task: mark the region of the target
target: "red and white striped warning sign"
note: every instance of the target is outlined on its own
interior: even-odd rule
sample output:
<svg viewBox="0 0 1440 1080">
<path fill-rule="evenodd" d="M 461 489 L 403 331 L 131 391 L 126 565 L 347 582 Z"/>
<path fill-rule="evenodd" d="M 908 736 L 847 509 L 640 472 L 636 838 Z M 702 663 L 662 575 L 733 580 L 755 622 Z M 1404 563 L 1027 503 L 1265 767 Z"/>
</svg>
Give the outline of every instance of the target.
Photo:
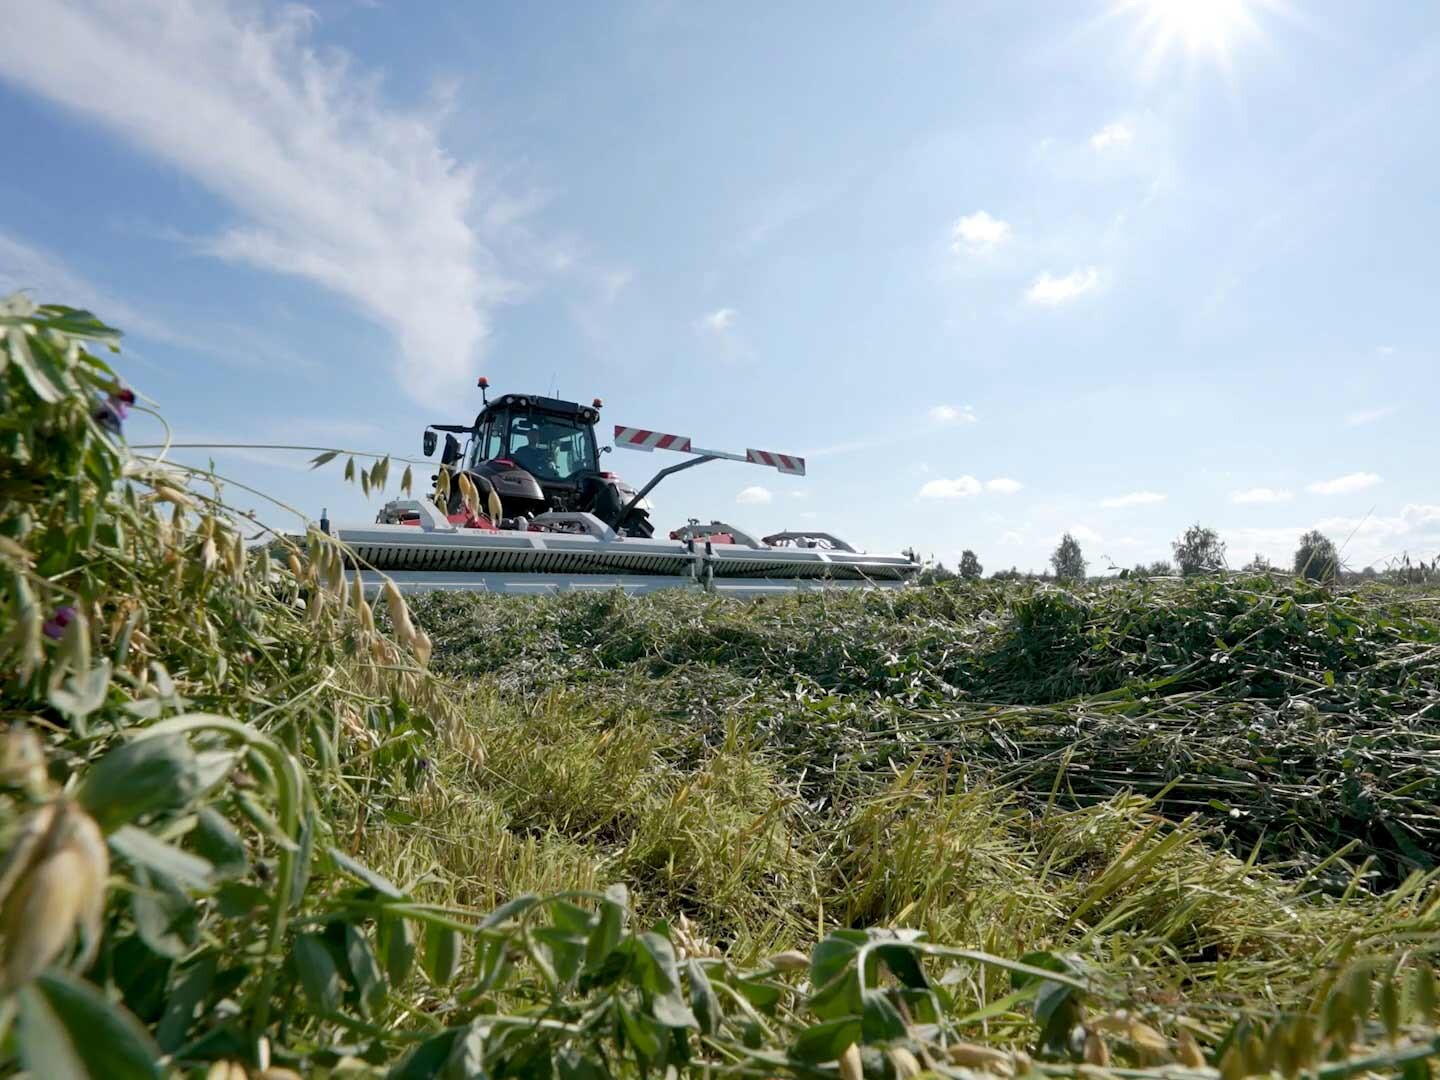
<svg viewBox="0 0 1440 1080">
<path fill-rule="evenodd" d="M 614 429 L 616 443 L 634 449 L 650 451 L 656 448 L 685 452 L 691 452 L 691 440 L 687 437 L 616 425 Z"/>
<path fill-rule="evenodd" d="M 805 460 L 801 457 L 760 450 L 746 448 L 746 460 L 751 463 L 755 463 L 775 467 L 779 472 L 800 475 L 805 475 Z"/>
</svg>

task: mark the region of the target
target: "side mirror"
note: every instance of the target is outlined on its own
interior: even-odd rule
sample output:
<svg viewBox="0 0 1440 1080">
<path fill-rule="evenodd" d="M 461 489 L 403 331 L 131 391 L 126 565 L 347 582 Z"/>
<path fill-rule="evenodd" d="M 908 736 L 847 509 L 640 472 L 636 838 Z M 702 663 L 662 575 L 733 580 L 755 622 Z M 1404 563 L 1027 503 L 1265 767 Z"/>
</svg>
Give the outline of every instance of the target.
<svg viewBox="0 0 1440 1080">
<path fill-rule="evenodd" d="M 613 450 L 613 446 L 606 445 L 600 448 L 600 453 L 603 454 L 609 453 Z"/>
<path fill-rule="evenodd" d="M 459 459 L 461 455 L 461 448 L 460 443 L 453 434 L 447 434 L 441 460 L 442 465 L 449 466 Z"/>
<path fill-rule="evenodd" d="M 423 434 L 422 446 L 424 456 L 428 457 L 432 455 L 436 449 L 437 439 L 437 432 L 432 429 L 427 428 Z"/>
</svg>

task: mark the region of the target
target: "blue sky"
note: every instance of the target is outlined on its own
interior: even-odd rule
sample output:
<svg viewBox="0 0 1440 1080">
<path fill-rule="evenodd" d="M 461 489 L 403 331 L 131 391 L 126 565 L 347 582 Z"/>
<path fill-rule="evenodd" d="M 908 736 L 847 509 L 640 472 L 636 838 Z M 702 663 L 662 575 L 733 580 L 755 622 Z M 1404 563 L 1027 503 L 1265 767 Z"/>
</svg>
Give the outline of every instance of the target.
<svg viewBox="0 0 1440 1080">
<path fill-rule="evenodd" d="M 1355 564 L 1440 553 L 1440 323 L 1435 252 L 1440 230 L 1440 11 L 1433 3 L 1207 0 L 846 4 L 406 4 L 342 0 L 284 7 L 230 0 L 53 0 L 8 4 L 0 44 L 0 288 L 89 306 L 128 332 L 125 372 L 185 441 L 310 443 L 415 455 L 424 423 L 472 417 L 480 372 L 498 388 L 606 399 L 605 421 L 657 428 L 718 447 L 806 453 L 808 477 L 719 462 L 668 481 L 655 494 L 661 526 L 718 516 L 755 529 L 823 527 L 876 551 L 914 545 L 951 563 L 970 546 L 987 568 L 1040 566 L 1065 529 L 1078 536 L 1094 569 L 1169 556 L 1169 541 L 1196 519 L 1219 529 L 1236 566 L 1258 551 L 1287 562 L 1301 530 L 1321 526 Z M 220 471 L 313 514 L 369 520 L 374 506 L 295 454 L 215 452 Z M 640 481 L 667 456 L 615 451 L 613 467 Z M 136 442 L 158 431 L 143 418 L 130 428 Z"/>
</svg>

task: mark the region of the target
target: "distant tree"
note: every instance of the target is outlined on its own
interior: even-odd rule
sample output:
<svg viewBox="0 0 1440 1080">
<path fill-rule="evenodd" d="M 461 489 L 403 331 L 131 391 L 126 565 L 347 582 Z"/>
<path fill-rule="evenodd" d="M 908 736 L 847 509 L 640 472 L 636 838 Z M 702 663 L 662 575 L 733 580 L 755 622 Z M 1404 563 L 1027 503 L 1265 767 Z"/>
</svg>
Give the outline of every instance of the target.
<svg viewBox="0 0 1440 1080">
<path fill-rule="evenodd" d="M 977 580 L 983 575 L 983 567 L 972 550 L 967 549 L 962 552 L 958 570 L 960 577 L 966 580 Z"/>
<path fill-rule="evenodd" d="M 1339 557 L 1333 542 L 1317 530 L 1312 530 L 1301 536 L 1294 560 L 1294 572 L 1312 581 L 1332 581 L 1336 579 L 1339 569 Z"/>
<path fill-rule="evenodd" d="M 1136 578 L 1167 577 L 1173 575 L 1173 568 L 1167 560 L 1157 560 L 1149 564 L 1139 563 L 1129 572 L 1129 577 Z"/>
<path fill-rule="evenodd" d="M 1260 553 L 1256 553 L 1253 559 L 1243 567 L 1243 572 L 1254 574 L 1266 574 L 1270 573 L 1275 569 L 1273 565 L 1266 556 Z"/>
<path fill-rule="evenodd" d="M 995 571 L 991 576 L 991 581 L 1015 581 L 1022 580 L 1026 575 L 1019 571 L 1017 567 L 1012 566 L 1009 570 L 1002 569 Z"/>
<path fill-rule="evenodd" d="M 1186 530 L 1183 536 L 1171 544 L 1176 562 L 1184 576 L 1215 572 L 1225 566 L 1224 554 L 1226 545 L 1221 541 L 1215 531 L 1197 523 Z"/>
<path fill-rule="evenodd" d="M 1057 580 L 1066 581 L 1076 581 L 1085 580 L 1087 564 L 1079 544 L 1070 533 L 1066 532 L 1050 558 L 1050 562 Z"/>
<path fill-rule="evenodd" d="M 954 580 L 958 576 L 940 561 L 934 561 L 927 564 L 919 576 L 919 583 L 925 584 Z"/>
</svg>

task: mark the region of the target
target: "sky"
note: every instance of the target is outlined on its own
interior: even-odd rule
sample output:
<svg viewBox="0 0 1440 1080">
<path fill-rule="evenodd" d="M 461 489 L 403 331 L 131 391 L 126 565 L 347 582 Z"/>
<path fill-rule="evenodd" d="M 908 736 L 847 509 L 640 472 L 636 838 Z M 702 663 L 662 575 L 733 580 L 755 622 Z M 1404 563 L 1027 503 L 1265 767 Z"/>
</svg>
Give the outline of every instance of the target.
<svg viewBox="0 0 1440 1080">
<path fill-rule="evenodd" d="M 1217 528 L 1236 567 L 1258 554 L 1287 565 L 1303 530 L 1321 528 L 1353 567 L 1440 554 L 1440 309 L 1435 242 L 1440 236 L 1440 6 L 1420 0 L 1088 0 L 704 5 L 667 0 L 551 5 L 322 1 L 303 6 L 225 0 L 0 0 L 0 290 L 89 308 L 127 333 L 120 370 L 160 410 L 177 442 L 317 445 L 419 458 L 423 425 L 472 419 L 482 373 L 497 390 L 605 399 L 604 421 L 690 436 L 697 445 L 804 454 L 806 477 L 721 460 L 665 481 L 652 496 L 660 529 L 716 517 L 752 530 L 822 528 L 874 552 L 913 547 L 952 565 L 970 547 L 987 569 L 1042 567 L 1064 531 L 1079 539 L 1093 571 L 1169 557 L 1171 541 L 1194 521 Z M 311 517 L 372 521 L 377 503 L 300 451 L 176 451 Z M 604 461 L 637 484 L 678 456 L 618 449 Z M 136 415 L 126 433 L 137 445 L 162 437 L 158 423 Z"/>
</svg>

